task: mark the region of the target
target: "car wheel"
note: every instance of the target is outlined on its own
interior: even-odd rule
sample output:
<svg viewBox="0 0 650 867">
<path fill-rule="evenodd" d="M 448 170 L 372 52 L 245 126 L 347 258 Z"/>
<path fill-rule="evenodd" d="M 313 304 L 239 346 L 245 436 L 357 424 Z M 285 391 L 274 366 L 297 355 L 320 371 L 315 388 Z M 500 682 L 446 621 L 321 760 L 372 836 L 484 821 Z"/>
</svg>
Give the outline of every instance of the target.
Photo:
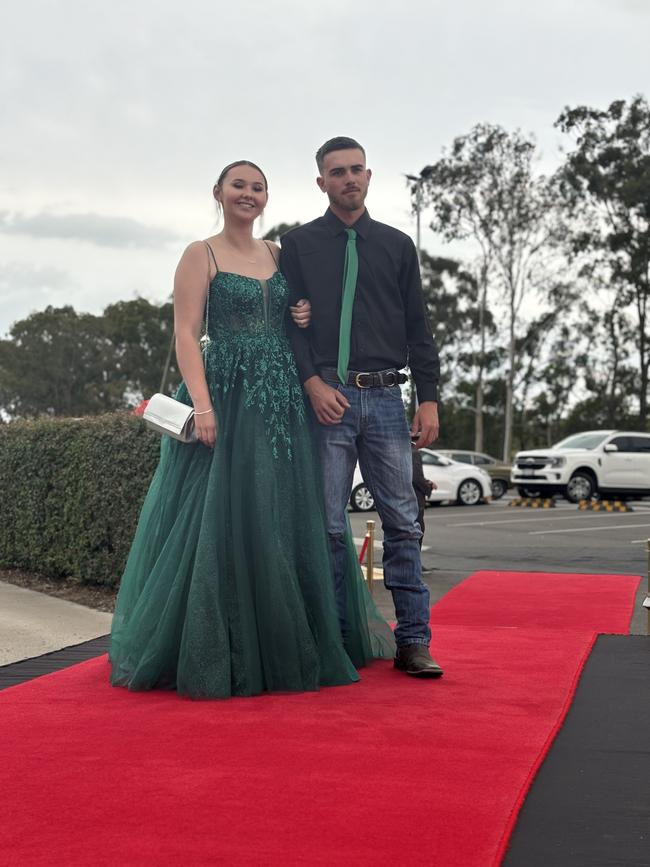
<svg viewBox="0 0 650 867">
<path fill-rule="evenodd" d="M 520 486 L 517 489 L 519 496 L 525 498 L 532 498 L 541 496 L 541 492 L 540 489 L 533 488 Z"/>
<path fill-rule="evenodd" d="M 594 478 L 589 473 L 582 471 L 578 471 L 572 476 L 567 485 L 565 496 L 570 502 L 577 503 L 583 500 L 589 500 L 595 492 L 596 487 Z"/>
<path fill-rule="evenodd" d="M 370 491 L 365 484 L 362 483 L 356 486 L 351 493 L 350 503 L 353 510 L 359 512 L 370 511 L 374 509 L 374 498 Z"/>
<path fill-rule="evenodd" d="M 458 490 L 457 501 L 458 505 L 474 505 L 480 503 L 482 496 L 482 492 L 480 484 L 475 479 L 469 478 L 460 483 Z"/>
<path fill-rule="evenodd" d="M 508 487 L 506 482 L 502 479 L 496 478 L 492 480 L 491 488 L 492 486 L 492 495 L 494 499 L 498 499 L 502 497 L 506 492 Z"/>
</svg>

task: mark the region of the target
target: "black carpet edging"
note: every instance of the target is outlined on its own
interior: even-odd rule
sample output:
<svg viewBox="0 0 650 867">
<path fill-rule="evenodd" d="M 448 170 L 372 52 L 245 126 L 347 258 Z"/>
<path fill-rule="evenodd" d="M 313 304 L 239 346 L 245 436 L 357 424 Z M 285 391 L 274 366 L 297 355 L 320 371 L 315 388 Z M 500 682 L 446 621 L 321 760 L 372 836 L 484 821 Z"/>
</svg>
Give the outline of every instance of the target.
<svg viewBox="0 0 650 867">
<path fill-rule="evenodd" d="M 603 635 L 598 638 L 584 669 L 568 715 L 533 783 L 519 816 L 502 867 L 647 867 L 650 863 L 650 637 L 634 635 L 618 636 Z"/>
<path fill-rule="evenodd" d="M 0 667 L 0 690 L 26 682 L 41 676 L 61 670 L 92 658 L 103 655 L 108 650 L 110 635 L 106 635 L 35 657 L 11 663 Z"/>
</svg>

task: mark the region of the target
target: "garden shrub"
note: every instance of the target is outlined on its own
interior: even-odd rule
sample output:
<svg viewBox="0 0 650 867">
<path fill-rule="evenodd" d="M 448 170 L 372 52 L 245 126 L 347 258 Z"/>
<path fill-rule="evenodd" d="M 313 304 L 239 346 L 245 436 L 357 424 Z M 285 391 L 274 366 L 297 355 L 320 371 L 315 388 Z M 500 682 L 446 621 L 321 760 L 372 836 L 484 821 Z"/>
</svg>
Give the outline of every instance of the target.
<svg viewBox="0 0 650 867">
<path fill-rule="evenodd" d="M 160 438 L 145 427 L 142 420 L 123 412 L 76 419 L 62 418 L 15 421 L 0 426 L 0 568 L 23 570 L 53 578 L 71 577 L 82 582 L 117 586 L 126 560 L 140 509 L 159 456 Z"/>
</svg>

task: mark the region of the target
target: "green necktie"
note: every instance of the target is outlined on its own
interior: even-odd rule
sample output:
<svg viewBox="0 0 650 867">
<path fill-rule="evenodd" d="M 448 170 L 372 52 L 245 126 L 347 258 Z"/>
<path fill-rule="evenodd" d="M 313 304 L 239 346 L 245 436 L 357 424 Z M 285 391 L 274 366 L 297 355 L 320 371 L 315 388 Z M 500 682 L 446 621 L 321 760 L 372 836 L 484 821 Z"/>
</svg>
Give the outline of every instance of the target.
<svg viewBox="0 0 650 867">
<path fill-rule="evenodd" d="M 346 231 L 348 238 L 345 255 L 343 274 L 342 301 L 340 321 L 338 360 L 337 369 L 338 376 L 342 384 L 346 384 L 350 351 L 350 341 L 352 314 L 358 274 L 358 258 L 356 244 L 357 232 L 349 227 Z"/>
</svg>

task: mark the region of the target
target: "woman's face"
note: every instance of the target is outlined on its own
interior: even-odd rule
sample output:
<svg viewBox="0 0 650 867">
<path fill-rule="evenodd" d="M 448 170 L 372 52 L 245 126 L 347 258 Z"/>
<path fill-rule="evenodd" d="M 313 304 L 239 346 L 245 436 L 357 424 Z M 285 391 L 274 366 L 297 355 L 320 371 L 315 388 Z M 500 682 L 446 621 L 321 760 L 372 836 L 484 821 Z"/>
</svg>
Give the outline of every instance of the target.
<svg viewBox="0 0 650 867">
<path fill-rule="evenodd" d="M 242 165 L 231 168 L 219 186 L 215 186 L 214 192 L 215 198 L 221 205 L 224 213 L 224 219 L 233 218 L 240 220 L 252 221 L 260 215 L 269 200 L 264 179 L 259 171 L 248 165 Z"/>
</svg>

